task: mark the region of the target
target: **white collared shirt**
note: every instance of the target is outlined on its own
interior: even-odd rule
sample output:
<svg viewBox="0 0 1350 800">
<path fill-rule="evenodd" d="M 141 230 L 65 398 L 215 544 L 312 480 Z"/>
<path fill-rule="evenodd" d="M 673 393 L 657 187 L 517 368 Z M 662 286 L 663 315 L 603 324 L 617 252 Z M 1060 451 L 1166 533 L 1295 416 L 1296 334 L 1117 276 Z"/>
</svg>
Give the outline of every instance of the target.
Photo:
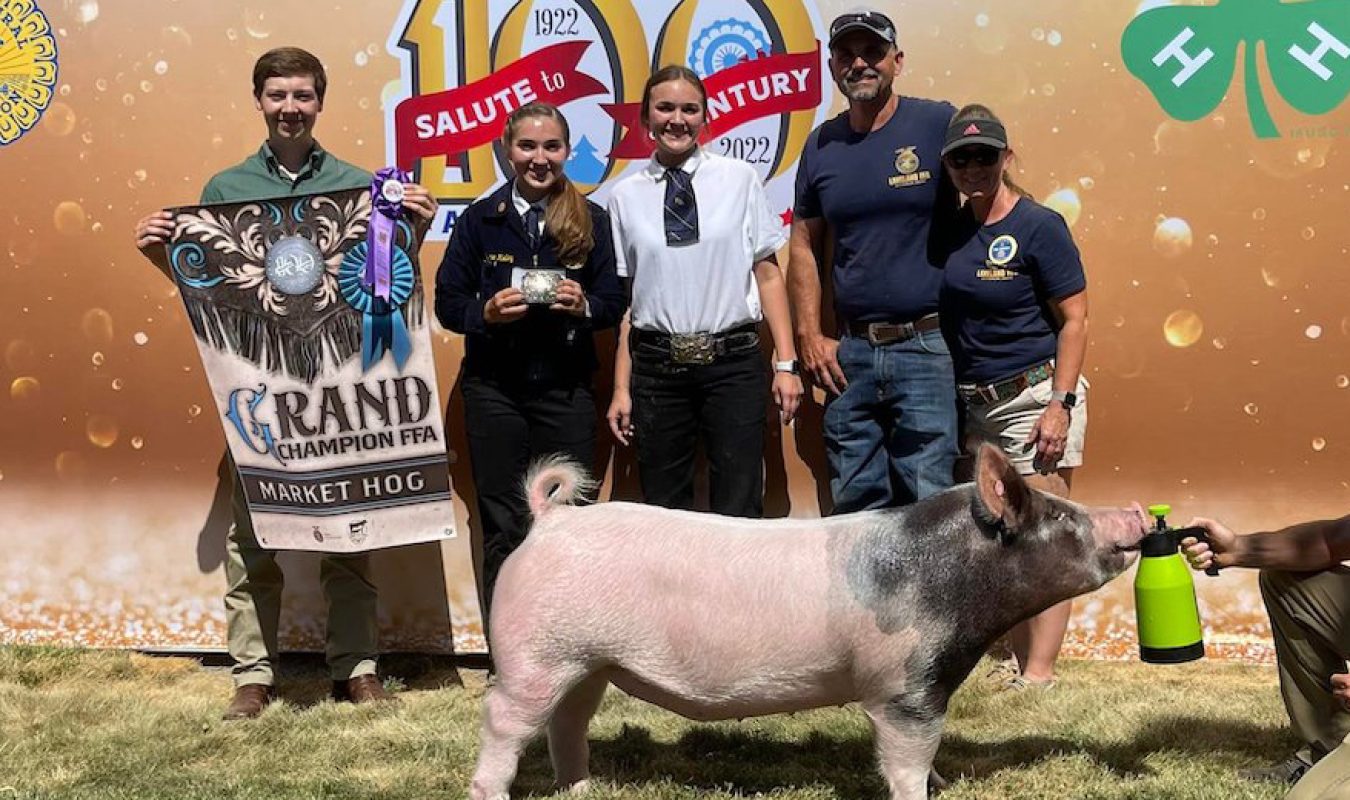
<svg viewBox="0 0 1350 800">
<path fill-rule="evenodd" d="M 763 318 L 754 272 L 754 264 L 774 254 L 788 239 L 782 219 L 770 210 L 759 176 L 749 164 L 698 148 L 680 167 L 691 174 L 698 215 L 699 241 L 685 246 L 667 246 L 664 226 L 665 168 L 653 157 L 643 169 L 616 182 L 608 200 L 618 275 L 632 279 L 631 321 L 635 328 L 671 333 L 721 332 Z"/>
<path fill-rule="evenodd" d="M 532 204 L 520 194 L 516 181 L 512 180 L 510 195 L 513 205 L 523 223 L 528 211 Z M 537 237 L 543 234 L 545 222 L 544 218 L 548 203 L 548 196 L 546 195 L 533 205 L 537 205 L 541 212 L 539 216 L 538 229 L 533 233 Z"/>
</svg>

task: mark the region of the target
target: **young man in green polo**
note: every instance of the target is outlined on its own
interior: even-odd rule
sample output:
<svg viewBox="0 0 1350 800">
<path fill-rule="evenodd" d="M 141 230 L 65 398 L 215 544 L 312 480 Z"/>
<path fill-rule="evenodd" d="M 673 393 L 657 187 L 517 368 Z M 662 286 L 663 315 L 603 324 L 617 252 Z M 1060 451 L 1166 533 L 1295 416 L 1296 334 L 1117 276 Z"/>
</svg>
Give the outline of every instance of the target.
<svg viewBox="0 0 1350 800">
<path fill-rule="evenodd" d="M 267 127 L 268 136 L 256 154 L 210 178 L 201 193 L 201 203 L 240 202 L 369 187 L 373 175 L 326 152 L 313 137 L 313 129 L 322 110 L 327 82 L 323 66 L 315 56 L 299 48 L 283 47 L 264 53 L 255 64 L 252 79 L 255 104 Z M 236 483 L 233 500 L 233 522 L 227 540 L 225 600 L 229 651 L 234 663 L 235 694 L 224 715 L 226 719 L 256 718 L 273 698 L 278 647 L 277 635 L 283 577 L 274 552 L 258 546 L 244 499 Z M 337 698 L 359 703 L 390 700 L 377 675 L 377 592 L 370 578 L 368 554 L 329 555 L 323 556 L 319 576 L 328 606 L 326 657 Z M 173 235 L 173 217 L 168 211 L 155 211 L 139 221 L 135 228 L 136 245 L 144 256 L 167 275 L 169 270 L 165 245 Z M 437 205 L 422 186 L 407 184 L 403 206 L 429 224 Z"/>
</svg>

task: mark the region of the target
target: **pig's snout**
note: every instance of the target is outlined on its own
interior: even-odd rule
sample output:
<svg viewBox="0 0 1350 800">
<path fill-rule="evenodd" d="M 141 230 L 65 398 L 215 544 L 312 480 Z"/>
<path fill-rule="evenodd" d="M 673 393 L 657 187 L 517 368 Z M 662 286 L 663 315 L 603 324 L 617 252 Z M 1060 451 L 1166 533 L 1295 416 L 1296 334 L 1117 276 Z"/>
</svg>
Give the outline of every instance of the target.
<svg viewBox="0 0 1350 800">
<path fill-rule="evenodd" d="M 1137 551 L 1143 538 L 1149 531 L 1149 518 L 1137 502 L 1124 509 L 1101 510 L 1092 512 L 1093 533 L 1098 546 L 1102 549 L 1114 552 L 1126 552 Z"/>
</svg>

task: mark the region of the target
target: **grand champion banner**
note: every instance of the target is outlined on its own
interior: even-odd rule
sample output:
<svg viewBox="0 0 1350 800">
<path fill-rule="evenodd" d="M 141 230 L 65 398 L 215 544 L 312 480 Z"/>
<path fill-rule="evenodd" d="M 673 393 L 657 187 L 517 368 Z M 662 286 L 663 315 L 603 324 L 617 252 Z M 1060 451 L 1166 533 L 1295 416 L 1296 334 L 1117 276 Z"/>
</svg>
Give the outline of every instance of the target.
<svg viewBox="0 0 1350 800">
<path fill-rule="evenodd" d="M 821 42 L 826 37 L 815 3 L 793 0 L 768 3 L 749 0 L 407 0 L 387 46 L 402 62 L 401 92 L 387 99 L 385 121 L 388 158 L 408 170 L 440 200 L 440 211 L 428 235 L 435 240 L 447 238 L 459 213 L 472 201 L 492 191 L 511 173 L 498 142 L 507 114 L 535 99 L 559 105 L 570 122 L 572 154 L 564 169 L 575 185 L 602 205 L 612 182 L 645 161 L 653 147 L 638 121 L 643 84 L 652 70 L 671 63 L 688 66 L 704 80 L 708 93 L 708 123 L 703 140 L 707 148 L 754 165 L 784 226 L 790 224 L 795 168 L 808 133 L 827 116 L 830 81 Z"/>
<path fill-rule="evenodd" d="M 419 237 L 400 210 L 401 182 L 381 171 L 373 188 L 244 203 L 175 208 L 175 233 L 168 247 L 170 265 L 191 323 L 259 543 L 272 549 L 356 552 L 455 536 L 444 431 L 417 260 Z"/>
</svg>

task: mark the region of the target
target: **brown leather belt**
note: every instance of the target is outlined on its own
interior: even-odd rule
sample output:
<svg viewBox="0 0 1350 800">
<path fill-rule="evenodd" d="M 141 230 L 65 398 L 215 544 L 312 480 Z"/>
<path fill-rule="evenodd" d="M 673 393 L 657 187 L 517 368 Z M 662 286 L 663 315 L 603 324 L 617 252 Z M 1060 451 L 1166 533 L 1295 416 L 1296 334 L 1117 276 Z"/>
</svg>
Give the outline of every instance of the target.
<svg viewBox="0 0 1350 800">
<path fill-rule="evenodd" d="M 940 329 L 938 314 L 930 314 L 915 321 L 902 323 L 878 322 L 851 322 L 846 325 L 846 329 L 851 336 L 867 339 L 874 346 L 905 342 L 921 333 L 933 331 Z"/>
<path fill-rule="evenodd" d="M 957 391 L 966 402 L 981 405 L 1004 401 L 1015 397 L 1027 388 L 1054 376 L 1054 362 L 1045 362 L 1004 380 L 991 384 L 984 385 L 970 384 L 958 384 Z"/>
</svg>

